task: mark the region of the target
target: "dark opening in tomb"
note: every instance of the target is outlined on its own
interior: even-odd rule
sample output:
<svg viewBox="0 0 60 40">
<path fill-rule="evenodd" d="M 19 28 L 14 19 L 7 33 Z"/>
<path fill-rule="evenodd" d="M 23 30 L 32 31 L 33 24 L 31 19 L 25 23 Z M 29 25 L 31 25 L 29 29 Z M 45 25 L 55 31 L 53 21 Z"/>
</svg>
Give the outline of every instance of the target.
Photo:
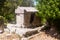
<svg viewBox="0 0 60 40">
<path fill-rule="evenodd" d="M 34 15 L 36 14 L 32 13 L 30 19 L 30 25 L 32 23 L 34 19 Z"/>
</svg>

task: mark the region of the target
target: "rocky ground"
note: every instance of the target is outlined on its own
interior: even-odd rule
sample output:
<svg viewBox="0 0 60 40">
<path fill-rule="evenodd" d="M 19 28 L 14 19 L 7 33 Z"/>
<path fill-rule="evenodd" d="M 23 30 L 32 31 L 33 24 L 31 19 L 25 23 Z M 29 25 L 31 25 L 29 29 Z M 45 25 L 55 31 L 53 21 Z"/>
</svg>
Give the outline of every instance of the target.
<svg viewBox="0 0 60 40">
<path fill-rule="evenodd" d="M 40 31 L 39 33 L 35 34 L 32 35 L 37 35 L 33 37 L 28 40 L 60 40 L 59 37 L 60 39 L 60 34 L 57 34 L 56 30 L 54 29 L 56 28 L 51 28 L 50 30 L 44 31 Z M 17 30 L 17 35 L 19 33 L 19 34 L 23 34 L 25 32 L 23 28 L 23 32 L 22 29 L 19 28 L 19 30 Z M 14 36 L 9 38 L 12 40 L 14 39 L 19 40 L 15 38 L 18 38 Z M 9 28 L 13 31 L 10 32 L 14 31 L 16 29 L 13 30 L 13 28 Z M 26 31 L 28 31 L 27 29 Z M 18 32 L 22 32 L 20 33 Z M 8 38 L 7 36 L 6 38 Z M 21 36 L 22 35 L 20 35 L 20 36 Z"/>
<path fill-rule="evenodd" d="M 60 35 L 56 30 L 55 28 L 50 28 L 52 29 L 45 31 L 47 30 L 43 30 L 41 31 L 37 34 L 35 34 L 37 35 L 29 39 L 32 40 L 60 40 Z"/>
<path fill-rule="evenodd" d="M 1 34 L 0 35 L 0 40 L 20 40 L 19 36 L 16 34 L 11 33 L 11 35 L 9 32 L 5 32 Z"/>
<path fill-rule="evenodd" d="M 40 33 L 34 34 L 36 35 L 28 40 L 58 40 L 60 39 L 50 36 L 52 35 L 46 34 L 46 33 L 41 31 Z M 7 32 L 2 33 L 4 34 L 0 34 L 0 40 L 21 40 L 19 36 L 15 34 L 11 34 Z"/>
<path fill-rule="evenodd" d="M 60 40 L 54 37 L 52 37 L 44 32 L 40 32 L 39 34 L 38 32 L 38 35 L 30 39 L 31 40 Z"/>
</svg>

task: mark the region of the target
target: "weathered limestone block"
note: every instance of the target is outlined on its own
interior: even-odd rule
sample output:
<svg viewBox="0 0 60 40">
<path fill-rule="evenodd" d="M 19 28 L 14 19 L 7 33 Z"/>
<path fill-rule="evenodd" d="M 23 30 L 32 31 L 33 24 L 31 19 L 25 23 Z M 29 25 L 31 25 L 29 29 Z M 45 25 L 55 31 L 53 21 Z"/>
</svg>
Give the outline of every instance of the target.
<svg viewBox="0 0 60 40">
<path fill-rule="evenodd" d="M 9 30 L 10 33 L 15 32 L 15 28 L 16 29 L 14 24 L 7 24 L 7 30 L 5 31 Z"/>
<path fill-rule="evenodd" d="M 39 32 L 36 30 L 35 31 L 31 31 L 25 32 L 27 33 L 23 36 L 27 37 L 31 36 Z"/>
</svg>

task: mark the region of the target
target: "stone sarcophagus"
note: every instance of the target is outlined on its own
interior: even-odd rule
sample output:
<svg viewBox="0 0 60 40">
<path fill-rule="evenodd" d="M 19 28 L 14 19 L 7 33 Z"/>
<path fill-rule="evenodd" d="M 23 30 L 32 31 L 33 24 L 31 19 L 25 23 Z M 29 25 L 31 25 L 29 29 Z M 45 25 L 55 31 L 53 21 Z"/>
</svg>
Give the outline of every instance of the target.
<svg viewBox="0 0 60 40">
<path fill-rule="evenodd" d="M 17 7 L 19 8 L 15 9 L 16 19 L 16 25 L 19 27 L 29 27 L 31 25 L 35 25 L 33 26 L 40 25 L 40 19 L 38 17 L 37 18 L 35 14 L 39 11 L 37 10 L 33 7 Z"/>
</svg>

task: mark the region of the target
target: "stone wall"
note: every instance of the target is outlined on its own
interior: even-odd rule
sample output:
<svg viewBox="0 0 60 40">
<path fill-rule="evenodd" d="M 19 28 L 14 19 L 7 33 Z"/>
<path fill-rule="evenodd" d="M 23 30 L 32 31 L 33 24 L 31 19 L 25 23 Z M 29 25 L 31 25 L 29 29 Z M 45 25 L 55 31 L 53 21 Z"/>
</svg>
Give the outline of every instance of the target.
<svg viewBox="0 0 60 40">
<path fill-rule="evenodd" d="M 24 24 L 27 28 L 28 27 L 30 26 L 30 18 L 32 13 L 25 13 L 24 16 Z M 33 24 L 35 27 L 36 25 L 39 26 L 40 24 L 40 18 L 35 15 L 34 14 L 34 19 L 32 23 L 31 24 Z"/>
<path fill-rule="evenodd" d="M 25 26 L 23 25 L 24 21 L 24 14 L 22 13 L 18 14 L 16 14 L 16 23 L 18 27 L 19 27 L 23 26 L 21 27 Z"/>
<path fill-rule="evenodd" d="M 30 24 L 30 19 L 31 13 L 25 13 L 24 16 L 24 24 L 27 28 Z"/>
<path fill-rule="evenodd" d="M 37 26 L 35 25 L 39 26 L 40 24 L 40 18 L 38 18 L 35 14 L 34 17 L 33 21 L 34 22 L 30 23 L 31 18 L 31 14 L 33 13 L 30 12 L 26 12 L 22 14 L 22 13 L 16 15 L 16 23 L 18 27 L 22 27 L 20 26 L 24 27 L 28 27 L 32 25 L 31 24 L 34 26 Z M 33 17 L 32 16 L 32 18 L 33 18 Z"/>
<path fill-rule="evenodd" d="M 35 26 L 39 26 L 41 22 L 39 16 L 38 18 L 35 14 L 34 19 L 34 20 L 32 24 Z"/>
</svg>

